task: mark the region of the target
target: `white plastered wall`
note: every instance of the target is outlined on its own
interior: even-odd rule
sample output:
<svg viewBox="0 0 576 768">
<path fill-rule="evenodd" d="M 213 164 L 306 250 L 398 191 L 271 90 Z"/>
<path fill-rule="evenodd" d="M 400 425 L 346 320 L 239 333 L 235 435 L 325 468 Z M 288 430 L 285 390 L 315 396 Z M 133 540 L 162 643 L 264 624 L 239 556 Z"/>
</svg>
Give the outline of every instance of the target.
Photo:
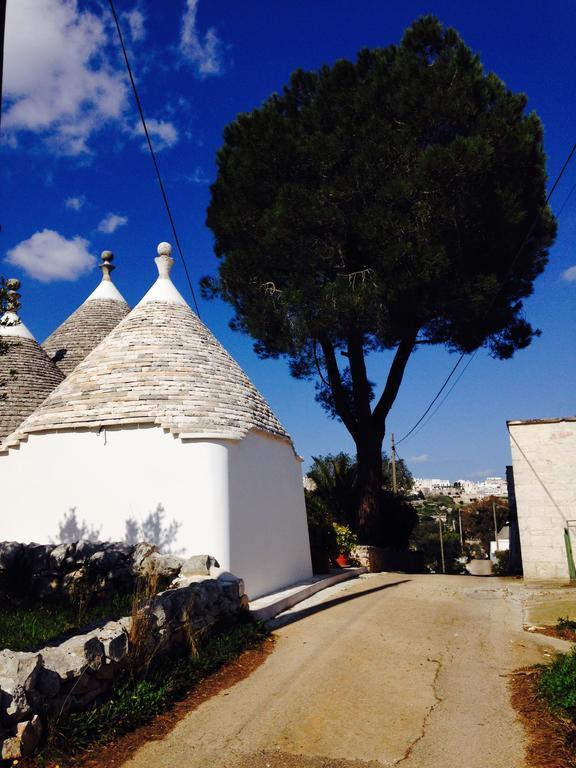
<svg viewBox="0 0 576 768">
<path fill-rule="evenodd" d="M 225 569 L 233 570 L 236 563 L 244 569 L 234 571 L 244 579 L 251 598 L 310 575 L 310 559 L 300 469 L 290 445 L 262 435 L 250 435 L 240 442 L 220 440 L 179 440 L 156 426 L 31 435 L 20 447 L 0 456 L 0 484 L 3 489 L 0 540 L 46 543 L 57 538 L 58 526 L 70 508 L 76 508 L 78 520 L 99 529 L 102 540 L 123 540 L 128 517 L 141 522 L 161 504 L 165 512 L 165 526 L 174 520 L 180 525 L 172 550 L 182 555 L 212 554 Z M 266 535 L 258 528 L 264 526 Z"/>
<path fill-rule="evenodd" d="M 515 487 L 524 574 L 525 579 L 546 580 L 569 579 L 568 563 L 564 535 L 567 520 L 576 520 L 576 421 L 509 423 Z M 576 541 L 572 534 L 572 544 L 576 558 Z"/>
<path fill-rule="evenodd" d="M 230 508 L 230 570 L 241 575 L 250 572 L 249 596 L 255 596 L 266 593 L 311 576 L 312 572 L 301 468 L 290 445 L 286 441 L 265 437 L 260 433 L 250 433 L 230 450 L 229 458 Z"/>
</svg>

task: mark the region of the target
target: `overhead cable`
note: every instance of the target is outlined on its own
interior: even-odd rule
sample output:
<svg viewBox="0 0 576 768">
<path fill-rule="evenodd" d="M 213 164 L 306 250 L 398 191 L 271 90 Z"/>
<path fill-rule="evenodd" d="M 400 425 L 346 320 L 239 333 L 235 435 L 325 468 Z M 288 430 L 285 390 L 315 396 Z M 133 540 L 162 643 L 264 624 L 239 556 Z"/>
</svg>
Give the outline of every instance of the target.
<svg viewBox="0 0 576 768">
<path fill-rule="evenodd" d="M 171 210 L 159 167 L 148 129 L 135 81 L 133 75 L 119 21 L 114 5 L 114 0 L 108 0 L 111 12 L 113 16 L 134 96 L 147 143 L 154 167 L 164 203 L 176 244 L 185 272 L 187 280 L 192 296 L 197 314 L 200 318 L 200 313 L 193 286 L 177 232 L 173 215 Z"/>
<path fill-rule="evenodd" d="M 504 278 L 494 295 L 486 312 L 486 317 L 490 313 L 505 282 L 511 273 L 516 263 L 529 240 L 532 235 L 538 221 L 538 214 L 536 214 L 518 250 L 511 261 Z M 461 363 L 466 353 L 462 353 L 456 363 L 451 370 L 435 396 L 423 414 L 409 431 L 395 443 L 398 445 L 412 435 L 416 429 L 422 422 L 431 409 Z M 576 143 L 574 143 L 555 180 L 545 200 L 547 206 L 576 151 Z M 448 397 L 468 366 L 468 363 L 462 371 L 445 397 L 427 421 L 426 424 L 438 410 Z M 572 193 L 573 188 L 564 202 L 560 212 L 562 211 Z M 475 350 L 474 356 L 478 350 Z"/>
</svg>

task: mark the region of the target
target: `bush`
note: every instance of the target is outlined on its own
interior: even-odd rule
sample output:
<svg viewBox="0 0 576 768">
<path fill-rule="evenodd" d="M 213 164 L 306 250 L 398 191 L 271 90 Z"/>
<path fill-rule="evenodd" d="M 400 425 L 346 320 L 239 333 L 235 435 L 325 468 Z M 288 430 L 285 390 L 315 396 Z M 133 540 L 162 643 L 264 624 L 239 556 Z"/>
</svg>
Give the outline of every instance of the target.
<svg viewBox="0 0 576 768">
<path fill-rule="evenodd" d="M 561 711 L 568 715 L 572 720 L 576 720 L 576 647 L 568 653 L 559 655 L 552 664 L 542 670 L 538 685 L 539 692 L 553 709 Z"/>
<path fill-rule="evenodd" d="M 358 538 L 348 525 L 341 525 L 337 523 L 333 523 L 333 527 L 336 535 L 336 541 L 338 549 L 338 553 L 344 555 L 348 556 L 358 544 Z"/>
<path fill-rule="evenodd" d="M 556 628 L 559 630 L 563 630 L 576 631 L 576 621 L 572 620 L 568 617 L 559 617 L 557 621 Z"/>
<path fill-rule="evenodd" d="M 412 533 L 418 522 L 418 515 L 413 506 L 402 496 L 386 490 L 381 491 L 381 506 L 380 517 L 377 524 L 374 536 L 370 541 L 364 541 L 360 543 L 399 550 L 408 548 L 409 540 Z"/>
<path fill-rule="evenodd" d="M 493 566 L 493 573 L 496 575 L 507 575 L 509 572 L 509 550 L 503 550 L 499 551 L 496 551 L 495 554 L 496 561 Z"/>
<path fill-rule="evenodd" d="M 313 559 L 318 555 L 324 555 L 334 561 L 339 553 L 336 532 L 331 517 L 317 497 L 312 494 L 307 492 L 305 495 L 309 536 Z"/>
</svg>

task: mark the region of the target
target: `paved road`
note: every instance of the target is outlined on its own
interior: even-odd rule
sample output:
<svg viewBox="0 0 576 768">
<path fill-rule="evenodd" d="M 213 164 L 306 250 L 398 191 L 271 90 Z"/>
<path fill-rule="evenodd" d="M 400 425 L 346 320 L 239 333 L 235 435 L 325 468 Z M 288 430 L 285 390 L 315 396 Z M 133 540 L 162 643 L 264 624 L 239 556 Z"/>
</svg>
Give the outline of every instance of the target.
<svg viewBox="0 0 576 768">
<path fill-rule="evenodd" d="M 125 768 L 364 768 L 379 768 L 400 765 L 404 768 L 450 768 L 459 764 L 468 768 L 524 768 L 523 732 L 508 702 L 506 674 L 521 666 L 545 660 L 555 641 L 521 631 L 521 587 L 517 582 L 469 577 L 412 576 L 379 573 L 334 588 L 291 610 L 291 623 L 277 629 L 277 646 L 270 658 L 248 678 L 193 710 L 161 741 L 147 743 L 125 764 Z"/>
</svg>

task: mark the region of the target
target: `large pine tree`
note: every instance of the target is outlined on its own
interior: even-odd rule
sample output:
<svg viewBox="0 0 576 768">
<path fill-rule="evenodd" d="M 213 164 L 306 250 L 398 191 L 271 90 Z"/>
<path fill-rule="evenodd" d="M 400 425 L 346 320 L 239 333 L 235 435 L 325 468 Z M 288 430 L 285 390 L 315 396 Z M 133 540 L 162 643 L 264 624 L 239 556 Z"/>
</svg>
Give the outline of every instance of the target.
<svg viewBox="0 0 576 768">
<path fill-rule="evenodd" d="M 546 175 L 542 125 L 534 113 L 526 114 L 526 96 L 511 92 L 495 74 L 485 72 L 480 61 L 453 29 L 445 29 L 434 17 L 424 17 L 409 27 L 398 46 L 360 51 L 356 63 L 343 60 L 314 72 L 296 71 L 281 95 L 273 95 L 261 107 L 239 117 L 225 129 L 207 221 L 214 233 L 217 255 L 221 261 L 217 279 L 204 279 L 205 295 L 216 293 L 235 308 L 233 327 L 250 334 L 261 357 L 287 356 L 295 377 L 317 377 L 319 400 L 346 425 L 356 444 L 358 460 L 358 527 L 363 539 L 369 542 L 379 514 L 382 465 L 381 454 L 387 416 L 396 398 L 409 357 L 419 344 L 438 344 L 466 354 L 484 345 L 500 360 L 529 345 L 536 332 L 524 318 L 522 300 L 531 294 L 535 278 L 543 271 L 555 233 L 555 220 L 545 202 Z M 365 356 L 379 350 L 393 350 L 393 360 L 379 387 L 367 378 Z"/>
</svg>

